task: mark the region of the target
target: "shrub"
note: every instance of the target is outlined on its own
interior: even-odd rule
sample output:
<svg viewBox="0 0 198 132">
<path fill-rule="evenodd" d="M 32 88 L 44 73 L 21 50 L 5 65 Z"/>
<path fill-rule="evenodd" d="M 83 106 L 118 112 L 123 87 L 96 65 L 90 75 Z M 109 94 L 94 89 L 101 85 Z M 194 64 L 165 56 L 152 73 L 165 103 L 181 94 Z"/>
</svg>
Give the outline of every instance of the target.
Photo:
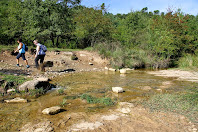
<svg viewBox="0 0 198 132">
<path fill-rule="evenodd" d="M 178 60 L 178 63 L 177 63 L 180 68 L 198 68 L 198 56 L 196 55 L 186 54 Z"/>
</svg>

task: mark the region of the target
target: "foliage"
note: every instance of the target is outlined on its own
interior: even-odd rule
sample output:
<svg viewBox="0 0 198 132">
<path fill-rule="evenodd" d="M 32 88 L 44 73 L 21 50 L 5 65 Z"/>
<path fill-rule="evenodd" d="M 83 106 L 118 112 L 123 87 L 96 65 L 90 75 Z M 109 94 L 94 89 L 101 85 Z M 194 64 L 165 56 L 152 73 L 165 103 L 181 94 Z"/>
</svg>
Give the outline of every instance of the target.
<svg viewBox="0 0 198 132">
<path fill-rule="evenodd" d="M 45 94 L 46 91 L 42 88 L 37 89 L 29 90 L 28 93 L 29 95 L 34 97 L 38 97 L 44 94 Z"/>
<path fill-rule="evenodd" d="M 12 51 L 19 45 L 0 45 L 0 52 L 5 51 Z"/>
<path fill-rule="evenodd" d="M 178 60 L 178 67 L 183 68 L 193 69 L 198 68 L 198 56 L 197 55 L 185 54 Z"/>
<path fill-rule="evenodd" d="M 8 75 L 0 73 L 0 76 L 2 76 L 2 78 L 4 81 L 10 83 L 8 82 L 12 82 L 16 85 L 22 84 L 23 83 L 28 80 L 29 80 L 29 79 L 22 76 Z"/>
<path fill-rule="evenodd" d="M 148 8 L 146 7 L 139 11 L 132 11 L 127 14 L 118 14 L 114 15 L 108 12 L 104 3 L 100 6 L 96 7 L 87 7 L 80 5 L 81 0 L 2 0 L 0 2 L 0 45 L 14 45 L 17 38 L 22 37 L 24 42 L 28 45 L 32 44 L 32 40 L 37 39 L 43 44 L 44 44 L 49 48 L 68 48 L 73 49 L 90 47 L 98 51 L 104 57 L 111 59 L 111 65 L 119 68 L 122 67 L 132 67 L 139 68 L 146 67 L 161 68 L 173 66 L 178 59 L 187 53 L 193 55 L 197 53 L 198 49 L 198 16 L 184 14 L 179 8 L 176 12 L 169 9 L 167 13 L 161 12 L 159 10 L 155 10 L 152 12 L 148 12 Z M 143 55 L 147 55 L 148 57 L 142 57 Z M 149 61 L 145 60 L 148 58 Z"/>
<path fill-rule="evenodd" d="M 59 88 L 61 89 L 57 89 L 59 90 L 57 91 L 59 95 L 65 94 L 64 93 L 64 88 Z"/>
<path fill-rule="evenodd" d="M 147 37 L 147 30 L 149 22 L 148 16 L 144 13 L 137 11 L 138 12 L 133 12 L 129 13 L 125 19 L 121 20 L 121 21 L 117 28 L 118 28 L 117 32 L 115 36 L 121 42 L 129 48 L 133 48 L 138 45 L 144 45 L 146 42 L 148 38 Z"/>
<path fill-rule="evenodd" d="M 84 99 L 88 102 L 86 103 L 94 104 L 98 104 L 96 103 L 102 104 L 108 106 L 114 105 L 114 102 L 110 99 L 112 98 L 105 98 L 107 97 L 101 98 L 92 97 L 92 96 L 87 94 L 83 94 L 82 96 L 81 94 L 81 99 Z"/>
<path fill-rule="evenodd" d="M 67 103 L 67 99 L 64 98 L 60 104 L 63 108 Z"/>
<path fill-rule="evenodd" d="M 103 11 L 102 9 L 98 9 L 81 7 L 81 8 L 78 9 L 74 17 L 74 22 L 76 23 L 76 27 L 74 33 L 74 34 L 77 38 L 77 40 L 80 45 L 78 45 L 82 48 L 85 48 L 89 46 L 92 46 L 92 48 L 97 41 L 101 42 L 107 39 L 111 38 L 111 33 L 113 30 L 112 24 L 109 18 L 108 18 L 103 15 Z"/>
</svg>

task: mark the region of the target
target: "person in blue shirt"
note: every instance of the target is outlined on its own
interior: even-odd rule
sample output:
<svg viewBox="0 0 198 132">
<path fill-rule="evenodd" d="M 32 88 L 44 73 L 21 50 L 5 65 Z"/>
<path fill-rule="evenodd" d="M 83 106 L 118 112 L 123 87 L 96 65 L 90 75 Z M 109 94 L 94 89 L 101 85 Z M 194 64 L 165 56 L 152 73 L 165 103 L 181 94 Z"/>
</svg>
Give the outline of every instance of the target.
<svg viewBox="0 0 198 132">
<path fill-rule="evenodd" d="M 38 40 L 34 40 L 33 43 L 37 46 L 36 49 L 35 62 L 36 68 L 40 68 L 39 67 L 38 61 L 40 60 L 40 64 L 43 64 L 45 55 L 46 55 L 43 49 L 41 44 L 37 42 L 39 41 Z"/>
<path fill-rule="evenodd" d="M 21 38 L 17 40 L 17 41 L 19 45 L 17 49 L 16 51 L 15 49 L 15 53 L 18 52 L 19 52 L 16 58 L 17 64 L 18 68 L 19 66 L 19 58 L 22 57 L 22 59 L 23 59 L 25 63 L 27 68 L 31 67 L 28 65 L 28 62 L 25 57 L 25 44 L 22 43 L 22 39 Z"/>
</svg>

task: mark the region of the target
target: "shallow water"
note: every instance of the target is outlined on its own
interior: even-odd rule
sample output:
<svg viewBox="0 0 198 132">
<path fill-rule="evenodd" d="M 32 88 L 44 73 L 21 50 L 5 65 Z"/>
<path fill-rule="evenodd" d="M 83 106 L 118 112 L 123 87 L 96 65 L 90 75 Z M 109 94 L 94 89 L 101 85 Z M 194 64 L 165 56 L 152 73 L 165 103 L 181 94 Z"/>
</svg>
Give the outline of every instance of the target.
<svg viewBox="0 0 198 132">
<path fill-rule="evenodd" d="M 99 104 L 88 104 L 84 101 L 80 99 L 80 96 L 85 93 L 97 98 L 102 97 L 108 97 L 112 99 L 117 102 L 122 101 L 133 102 L 148 98 L 153 95 L 157 94 L 166 93 L 173 93 L 183 92 L 187 89 L 196 85 L 196 83 L 194 83 L 183 81 L 176 81 L 175 78 L 171 78 L 157 77 L 153 75 L 148 74 L 144 71 L 137 71 L 135 70 L 128 74 L 120 74 L 117 72 L 91 72 L 73 73 L 69 73 L 58 77 L 53 79 L 51 83 L 55 84 L 60 87 L 64 88 L 64 95 L 59 95 L 56 89 L 36 99 L 31 99 L 29 103 L 10 104 L 4 103 L 0 103 L 0 131 L 18 131 L 21 127 L 29 122 L 38 122 L 47 119 L 55 124 L 64 117 L 69 116 L 73 113 L 86 113 L 86 115 L 102 112 L 106 112 L 110 109 L 114 109 L 116 106 L 106 106 Z M 56 115 L 42 115 L 42 110 L 48 107 L 59 105 L 63 105 L 64 112 L 62 112 Z M 124 88 L 125 92 L 124 93 L 116 94 L 111 92 L 112 87 L 120 87 Z M 68 126 L 80 118 L 78 114 L 75 119 L 73 119 L 66 125 Z M 65 100 L 64 105 L 63 104 Z"/>
</svg>

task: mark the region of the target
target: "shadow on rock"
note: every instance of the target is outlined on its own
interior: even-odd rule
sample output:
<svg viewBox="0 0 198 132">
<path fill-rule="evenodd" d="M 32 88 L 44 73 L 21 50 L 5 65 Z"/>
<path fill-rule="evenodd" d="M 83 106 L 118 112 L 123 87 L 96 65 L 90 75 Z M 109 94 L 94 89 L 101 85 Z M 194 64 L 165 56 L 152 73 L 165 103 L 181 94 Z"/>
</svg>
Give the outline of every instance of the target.
<svg viewBox="0 0 198 132">
<path fill-rule="evenodd" d="M 59 72 L 74 72 L 76 70 L 72 69 L 68 69 L 64 70 Z"/>
</svg>

